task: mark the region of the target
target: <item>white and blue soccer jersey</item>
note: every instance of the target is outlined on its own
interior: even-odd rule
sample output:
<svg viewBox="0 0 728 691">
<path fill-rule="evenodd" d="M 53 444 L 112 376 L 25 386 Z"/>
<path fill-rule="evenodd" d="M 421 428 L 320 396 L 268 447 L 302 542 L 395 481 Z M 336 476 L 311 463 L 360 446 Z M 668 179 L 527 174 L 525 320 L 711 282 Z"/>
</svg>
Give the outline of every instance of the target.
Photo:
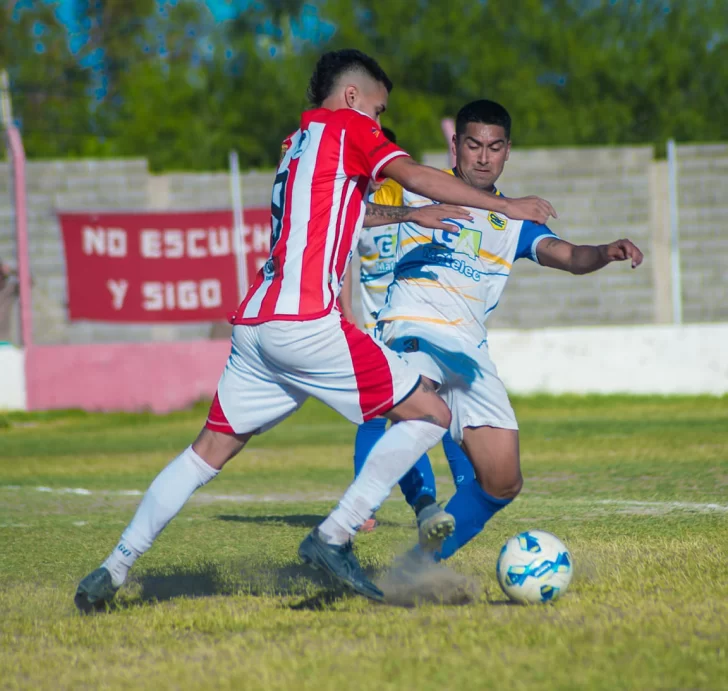
<svg viewBox="0 0 728 691">
<path fill-rule="evenodd" d="M 477 344 L 487 338 L 486 320 L 498 303 L 515 261 L 524 257 L 538 263 L 536 248 L 542 239 L 556 236 L 547 226 L 527 221 L 514 220 L 495 212 L 469 208 L 473 222 L 452 221 L 460 229 L 459 233 L 427 229 L 408 222 L 399 224 L 394 278 L 388 290 L 386 303 L 379 313 L 380 322 L 406 321 L 440 326 Z M 403 205 L 418 206 L 432 204 L 429 200 L 404 189 Z"/>
<path fill-rule="evenodd" d="M 362 311 L 365 330 L 372 334 L 376 325 L 377 315 L 384 306 L 388 287 L 393 279 L 398 228 L 398 224 L 368 228 L 362 228 L 357 247 L 361 259 L 360 278 Z M 403 200 L 402 187 L 389 179 L 370 197 L 370 201 L 383 205 L 402 206 Z"/>
</svg>

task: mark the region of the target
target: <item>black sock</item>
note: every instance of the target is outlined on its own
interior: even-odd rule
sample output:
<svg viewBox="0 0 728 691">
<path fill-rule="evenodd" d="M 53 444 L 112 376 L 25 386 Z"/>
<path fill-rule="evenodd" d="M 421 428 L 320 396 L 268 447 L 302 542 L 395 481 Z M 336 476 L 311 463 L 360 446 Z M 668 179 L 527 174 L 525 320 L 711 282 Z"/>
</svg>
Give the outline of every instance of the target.
<svg viewBox="0 0 728 691">
<path fill-rule="evenodd" d="M 430 495 L 425 494 L 420 497 L 415 503 L 413 508 L 417 516 L 423 509 L 432 504 L 437 503 L 434 497 Z"/>
</svg>

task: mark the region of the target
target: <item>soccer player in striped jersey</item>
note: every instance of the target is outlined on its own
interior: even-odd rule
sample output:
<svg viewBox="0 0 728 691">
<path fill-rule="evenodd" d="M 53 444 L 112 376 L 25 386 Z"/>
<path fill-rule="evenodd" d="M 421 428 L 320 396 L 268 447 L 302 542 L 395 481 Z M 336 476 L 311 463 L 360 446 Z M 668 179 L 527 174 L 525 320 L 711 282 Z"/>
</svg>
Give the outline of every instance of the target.
<svg viewBox="0 0 728 691">
<path fill-rule="evenodd" d="M 377 315 L 384 305 L 387 290 L 394 276 L 394 254 L 399 223 L 362 229 L 356 250 L 360 259 L 360 273 L 359 277 L 361 309 L 364 320 L 363 329 L 374 336 Z M 407 474 L 400 480 L 399 485 L 405 499 L 415 512 L 419 528 L 425 541 L 430 531 L 430 522 L 438 519 L 440 512 L 436 504 L 436 485 L 433 471 L 428 455 L 424 454 Z M 386 431 L 387 418 L 377 417 L 359 425 L 355 439 L 354 460 L 355 478 L 359 474 L 369 453 Z M 473 478 L 473 469 L 466 455 L 447 432 L 442 443 L 456 485 Z M 402 187 L 393 181 L 386 180 L 382 183 L 371 183 L 369 201 L 382 205 L 402 206 Z M 355 324 L 352 300 L 352 287 L 353 273 L 350 269 L 346 274 L 340 297 L 341 310 L 344 317 Z M 361 526 L 361 532 L 370 532 L 376 527 L 376 520 L 374 516 Z M 397 143 L 396 134 L 384 126 L 381 131 L 392 143 Z"/>
<path fill-rule="evenodd" d="M 434 551 L 435 558 L 445 559 L 477 535 L 494 514 L 509 504 L 519 493 L 523 483 L 520 466 L 518 426 L 504 386 L 489 355 L 486 320 L 498 304 L 515 260 L 524 259 L 578 275 L 596 271 L 615 261 L 629 261 L 635 269 L 644 259 L 640 250 L 627 238 L 603 245 L 575 245 L 557 237 L 547 226 L 535 222 L 516 220 L 495 210 L 470 209 L 472 221 L 454 220 L 458 232 L 425 229 L 410 221 L 400 223 L 395 250 L 394 280 L 388 291 L 386 304 L 378 315 L 378 330 L 387 346 L 406 354 L 407 360 L 436 385 L 451 411 L 450 435 L 463 447 L 475 469 L 475 478 L 460 484 L 445 510 L 455 517 L 455 530 Z M 456 167 L 449 173 L 476 189 L 500 196 L 495 186 L 511 150 L 511 117 L 499 103 L 482 100 L 465 105 L 458 113 L 453 143 L 456 151 Z M 430 204 L 432 198 L 404 189 L 403 204 L 411 209 Z"/>
<path fill-rule="evenodd" d="M 509 201 L 475 189 L 440 171 L 418 164 L 380 133 L 379 118 L 386 108 L 392 83 L 375 60 L 356 50 L 329 52 L 318 61 L 308 89 L 314 108 L 303 113 L 299 129 L 287 139 L 272 188 L 270 256 L 233 317 L 232 347 L 206 422 L 197 438 L 154 479 L 118 544 L 103 564 L 80 582 L 75 597 L 76 607 L 85 612 L 103 608 L 126 579 L 129 570 L 196 490 L 216 477 L 222 467 L 240 452 L 252 435 L 263 433 L 296 411 L 312 395 L 357 424 L 382 414 L 396 422 L 372 449 L 362 470 L 327 519 L 300 544 L 300 558 L 327 572 L 338 582 L 369 598 L 382 599 L 382 591 L 366 577 L 353 551 L 351 539 L 423 453 L 441 441 L 450 423 L 450 412 L 435 388 L 402 358 L 342 318 L 336 304 L 340 286 L 365 216 L 370 226 L 405 219 L 435 228 L 454 229 L 442 219 L 468 220 L 472 217 L 461 208 L 394 209 L 365 203 L 369 182 L 391 177 L 407 188 L 444 203 L 496 209 L 513 217 L 545 221 L 554 211 L 549 203 L 533 196 Z M 454 527 L 452 518 L 444 512 L 433 530 L 433 541 L 446 536 Z"/>
</svg>

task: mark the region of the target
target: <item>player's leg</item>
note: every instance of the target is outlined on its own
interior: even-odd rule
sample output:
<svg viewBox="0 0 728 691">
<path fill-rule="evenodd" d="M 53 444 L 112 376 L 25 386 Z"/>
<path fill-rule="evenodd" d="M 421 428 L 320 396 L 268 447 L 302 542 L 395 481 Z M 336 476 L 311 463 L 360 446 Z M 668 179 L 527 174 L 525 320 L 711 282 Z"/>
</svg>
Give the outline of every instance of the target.
<svg viewBox="0 0 728 691">
<path fill-rule="evenodd" d="M 399 485 L 406 501 L 412 507 L 417 517 L 426 508 L 436 503 L 436 486 L 434 472 L 428 455 L 424 454 L 410 470 L 401 478 Z"/>
<path fill-rule="evenodd" d="M 518 430 L 484 426 L 463 429 L 463 445 L 474 467 L 476 477 L 459 485 L 455 494 L 447 504 L 446 510 L 454 516 L 456 524 L 455 531 L 443 543 L 435 557 L 445 560 L 481 532 L 488 521 L 499 511 L 511 503 L 520 491 L 523 482 L 520 469 Z"/>
<path fill-rule="evenodd" d="M 417 516 L 427 507 L 436 503 L 436 493 L 434 473 L 427 454 L 424 454 L 410 470 L 399 480 L 399 485 L 405 499 Z M 387 418 L 380 417 L 359 425 L 355 439 L 354 465 L 356 478 L 358 476 L 368 455 L 373 447 L 386 432 Z M 376 520 L 374 516 L 362 524 L 360 532 L 371 532 L 376 526 Z"/>
<path fill-rule="evenodd" d="M 408 366 L 406 362 L 334 313 L 311 324 L 311 336 L 294 349 L 290 348 L 285 325 L 267 324 L 266 356 L 281 367 L 280 380 L 319 399 L 357 424 L 383 414 L 399 424 L 391 426 L 371 450 L 361 471 L 330 516 L 304 540 L 298 552 L 302 558 L 326 570 L 339 581 L 370 597 L 381 598 L 381 592 L 369 581 L 353 558 L 349 543 L 362 523 L 368 519 L 390 493 L 392 488 L 426 451 L 441 440 L 450 421 L 449 411 L 432 386 L 420 380 L 419 373 Z M 321 353 L 325 353 L 326 367 L 322 373 Z"/>
<path fill-rule="evenodd" d="M 385 433 L 388 420 L 383 417 L 378 417 L 363 423 L 358 426 L 355 438 L 354 459 L 354 477 L 358 476 L 370 451 L 376 443 Z M 374 516 L 363 523 L 359 531 L 364 532 L 371 532 L 376 526 L 376 520 Z"/>
<path fill-rule="evenodd" d="M 180 511 L 195 491 L 215 478 L 224 464 L 241 450 L 251 435 L 228 435 L 203 428 L 195 442 L 174 459 L 159 473 L 145 493 L 132 520 L 123 533 L 118 544 L 100 567 L 83 579 L 79 585 L 75 597 L 76 606 L 83 612 L 90 612 L 101 608 L 114 597 L 115 593 L 124 583 L 130 570 L 137 559 L 150 549 L 154 541 L 166 526 Z"/>
<path fill-rule="evenodd" d="M 437 363 L 442 373 L 440 393 L 449 405 L 452 413 L 451 430 L 454 442 L 460 442 L 472 466 L 471 471 L 466 468 L 457 474 L 471 477 L 469 481 L 464 477 L 455 494 L 444 510 L 455 518 L 455 530 L 434 553 L 441 558 L 447 558 L 477 534 L 494 514 L 512 501 L 520 489 L 521 482 L 518 448 L 518 426 L 505 389 L 489 356 L 487 346 L 462 342 L 453 350 L 453 344 L 443 340 L 439 332 L 420 329 L 415 334 L 416 350 L 407 357 L 419 360 L 422 371 L 427 372 L 428 363 Z M 464 468 L 462 457 L 457 465 Z"/>
<path fill-rule="evenodd" d="M 454 441 L 449 431 L 443 439 L 442 445 L 456 488 L 460 485 L 471 480 L 475 477 L 473 466 L 461 446 Z"/>
<path fill-rule="evenodd" d="M 115 548 L 101 566 L 81 581 L 74 599 L 80 611 L 88 612 L 102 608 L 122 585 L 135 561 L 148 550 L 165 527 L 180 511 L 195 491 L 216 477 L 222 467 L 238 453 L 256 430 L 268 427 L 292 413 L 306 398 L 287 391 L 276 382 L 266 381 L 256 367 L 254 350 L 246 347 L 246 340 L 250 340 L 250 327 L 237 327 L 233 337 L 234 347 L 220 382 L 205 426 L 194 442 L 162 470 L 147 490 L 132 520 Z"/>
</svg>

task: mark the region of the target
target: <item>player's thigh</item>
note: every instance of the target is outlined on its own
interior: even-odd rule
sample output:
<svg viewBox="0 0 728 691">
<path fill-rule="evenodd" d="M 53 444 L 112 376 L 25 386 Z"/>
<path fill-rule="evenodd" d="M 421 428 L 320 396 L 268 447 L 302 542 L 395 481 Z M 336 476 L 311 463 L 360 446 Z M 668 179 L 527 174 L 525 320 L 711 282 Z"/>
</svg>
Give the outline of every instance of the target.
<svg viewBox="0 0 728 691">
<path fill-rule="evenodd" d="M 472 348 L 467 355 L 477 363 L 477 376 L 467 379 L 453 376 L 442 386 L 442 394 L 452 411 L 451 435 L 456 442 L 461 443 L 472 463 L 482 488 L 498 497 L 516 496 L 522 484 L 520 467 L 518 425 L 506 390 L 485 348 Z"/>
<path fill-rule="evenodd" d="M 278 380 L 275 368 L 271 368 L 262 355 L 259 340 L 259 326 L 236 326 L 233 331 L 232 347 L 230 356 L 218 384 L 218 388 L 207 419 L 206 428 L 216 432 L 231 435 L 244 435 L 263 432 L 273 427 L 298 409 L 307 398 L 306 394 Z"/>
<path fill-rule="evenodd" d="M 426 377 L 421 377 L 420 383 L 411 394 L 387 413 L 386 417 L 395 422 L 407 420 L 425 420 L 447 429 L 451 422 L 451 415 L 446 403 L 438 394 L 435 383 Z"/>
<path fill-rule="evenodd" d="M 320 400 L 353 422 L 358 424 L 386 413 L 410 395 L 419 386 L 419 374 L 397 355 L 343 319 L 335 312 L 321 319 L 296 323 L 287 329 L 280 324 L 272 323 L 266 325 L 264 344 L 265 355 L 277 372 L 278 379 L 286 385 Z"/>
<path fill-rule="evenodd" d="M 507 498 L 516 496 L 522 487 L 522 478 L 520 466 L 519 439 L 518 430 L 487 426 L 464 427 L 462 446 L 473 466 L 478 482 L 485 491 L 497 497 Z"/>
</svg>

